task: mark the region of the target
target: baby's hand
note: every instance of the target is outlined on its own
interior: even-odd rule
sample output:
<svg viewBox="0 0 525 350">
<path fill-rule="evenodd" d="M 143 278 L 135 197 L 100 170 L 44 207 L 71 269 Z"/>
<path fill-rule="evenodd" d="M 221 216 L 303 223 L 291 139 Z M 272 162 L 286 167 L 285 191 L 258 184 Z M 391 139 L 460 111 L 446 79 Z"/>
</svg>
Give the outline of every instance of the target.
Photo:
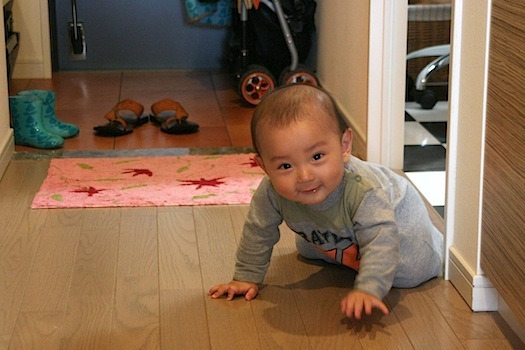
<svg viewBox="0 0 525 350">
<path fill-rule="evenodd" d="M 254 283 L 237 281 L 234 280 L 227 284 L 223 284 L 212 286 L 208 293 L 213 299 L 219 298 L 219 297 L 227 293 L 227 300 L 231 300 L 237 295 L 244 295 L 246 300 L 250 300 L 256 297 L 259 290 L 258 285 Z"/>
<path fill-rule="evenodd" d="M 355 290 L 348 293 L 346 297 L 342 300 L 341 305 L 341 310 L 346 316 L 351 318 L 352 314 L 356 319 L 360 319 L 362 314 L 363 308 L 367 316 L 372 314 L 372 308 L 376 308 L 380 310 L 385 314 L 389 314 L 389 311 L 387 307 L 381 300 L 374 296 L 364 292 Z"/>
</svg>

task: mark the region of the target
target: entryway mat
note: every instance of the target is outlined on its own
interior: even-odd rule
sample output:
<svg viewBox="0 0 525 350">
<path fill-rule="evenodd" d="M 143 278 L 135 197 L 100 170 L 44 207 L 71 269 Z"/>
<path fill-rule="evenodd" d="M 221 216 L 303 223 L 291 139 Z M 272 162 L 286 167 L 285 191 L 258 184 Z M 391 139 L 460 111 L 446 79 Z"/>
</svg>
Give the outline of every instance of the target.
<svg viewBox="0 0 525 350">
<path fill-rule="evenodd" d="M 114 207 L 166 206 L 200 205 L 248 204 L 254 192 L 264 175 L 263 170 L 255 163 L 254 154 L 226 154 L 224 155 L 197 155 L 106 158 L 59 158 L 51 160 L 47 177 L 32 202 L 31 208 L 69 208 Z"/>
</svg>

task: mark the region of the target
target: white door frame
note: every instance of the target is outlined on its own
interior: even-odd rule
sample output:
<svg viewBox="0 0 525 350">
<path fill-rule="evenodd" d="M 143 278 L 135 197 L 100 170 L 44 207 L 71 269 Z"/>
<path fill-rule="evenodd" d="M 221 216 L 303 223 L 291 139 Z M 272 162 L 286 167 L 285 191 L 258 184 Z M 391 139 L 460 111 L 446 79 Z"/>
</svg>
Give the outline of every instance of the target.
<svg viewBox="0 0 525 350">
<path fill-rule="evenodd" d="M 371 0 L 370 5 L 369 83 L 368 98 L 368 108 L 369 114 L 367 136 L 367 160 L 385 165 L 395 169 L 402 169 L 404 157 L 404 111 L 405 100 L 408 5 L 408 0 Z M 449 263 L 449 248 L 452 244 L 453 235 L 445 234 L 445 279 L 448 279 Z M 446 200 L 447 214 L 447 228 L 453 227 L 453 202 Z M 457 166 L 455 157 L 447 156 L 447 172 L 452 171 L 449 175 L 454 173 L 453 169 Z M 453 192 L 455 181 L 453 176 L 447 176 L 448 196 Z M 457 129 L 452 122 L 451 132 L 453 137 L 457 138 Z"/>
<path fill-rule="evenodd" d="M 373 162 L 382 164 L 395 169 L 403 169 L 404 137 L 404 113 L 406 66 L 407 28 L 407 22 L 408 0 L 403 0 L 370 0 L 370 12 L 369 71 L 368 100 L 367 160 Z"/>
</svg>

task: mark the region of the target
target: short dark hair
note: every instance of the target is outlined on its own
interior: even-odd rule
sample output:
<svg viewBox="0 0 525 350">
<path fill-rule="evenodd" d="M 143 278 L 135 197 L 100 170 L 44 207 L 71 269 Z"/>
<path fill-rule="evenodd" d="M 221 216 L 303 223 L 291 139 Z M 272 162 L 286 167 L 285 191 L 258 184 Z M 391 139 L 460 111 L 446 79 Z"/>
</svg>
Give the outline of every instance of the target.
<svg viewBox="0 0 525 350">
<path fill-rule="evenodd" d="M 345 132 L 349 127 L 348 123 L 340 111 L 334 99 L 328 92 L 321 88 L 316 86 L 305 84 L 292 84 L 276 88 L 267 94 L 255 109 L 251 122 L 251 128 L 252 142 L 255 152 L 260 155 L 258 137 L 257 132 L 260 132 L 261 124 L 266 128 L 271 127 L 279 128 L 300 120 L 306 116 L 312 116 L 305 113 L 311 106 L 316 106 L 320 109 L 326 112 L 327 116 L 331 117 L 331 121 L 341 134 Z M 319 122 L 326 122 L 323 119 Z"/>
</svg>

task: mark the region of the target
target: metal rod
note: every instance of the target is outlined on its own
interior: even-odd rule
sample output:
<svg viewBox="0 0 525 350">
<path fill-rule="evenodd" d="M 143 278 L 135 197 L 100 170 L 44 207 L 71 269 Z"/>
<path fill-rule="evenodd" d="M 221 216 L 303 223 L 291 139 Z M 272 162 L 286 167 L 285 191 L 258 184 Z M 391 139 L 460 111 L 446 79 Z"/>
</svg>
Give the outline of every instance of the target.
<svg viewBox="0 0 525 350">
<path fill-rule="evenodd" d="M 298 65 L 298 60 L 299 62 L 297 50 L 283 11 L 279 0 L 273 0 L 274 7 L 283 33 L 284 38 L 288 47 L 291 57 L 290 72 L 296 69 Z"/>
<path fill-rule="evenodd" d="M 76 0 L 71 0 L 72 6 L 73 27 L 74 31 L 74 39 L 77 40 L 78 40 L 78 36 L 77 17 L 76 4 Z"/>
<path fill-rule="evenodd" d="M 248 54 L 247 35 L 247 31 L 248 13 L 246 5 L 243 0 L 241 2 L 241 14 L 240 18 L 241 24 L 241 51 L 240 49 L 241 57 L 241 65 L 244 70 L 248 65 Z"/>
</svg>

